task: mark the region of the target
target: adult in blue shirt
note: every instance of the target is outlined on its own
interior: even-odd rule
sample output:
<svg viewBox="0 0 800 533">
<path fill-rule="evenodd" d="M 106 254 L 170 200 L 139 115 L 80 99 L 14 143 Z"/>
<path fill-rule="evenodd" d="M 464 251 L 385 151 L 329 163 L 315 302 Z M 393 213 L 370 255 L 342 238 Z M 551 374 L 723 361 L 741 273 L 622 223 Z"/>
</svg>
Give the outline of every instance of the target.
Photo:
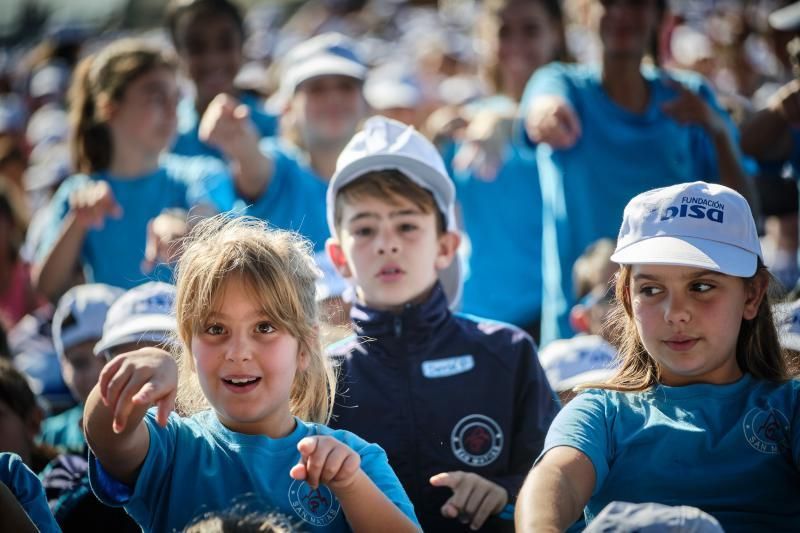
<svg viewBox="0 0 800 533">
<path fill-rule="evenodd" d="M 244 21 L 238 6 L 227 0 L 196 0 L 191 2 L 173 1 L 167 7 L 166 24 L 184 70 L 194 85 L 194 98 L 186 97 L 178 105 L 177 135 L 171 152 L 188 156 L 204 155 L 222 158 L 221 151 L 201 140 L 199 133 L 201 118 L 211 101 L 219 94 L 226 94 L 236 99 L 241 106 L 240 112 L 247 116 L 259 137 L 275 136 L 278 126 L 277 117 L 267 112 L 261 99 L 252 93 L 240 92 L 233 84 L 243 62 L 243 46 L 245 35 Z"/>
<path fill-rule="evenodd" d="M 572 335 L 567 316 L 574 303 L 571 273 L 573 263 L 587 246 L 601 237 L 615 237 L 625 203 L 633 196 L 648 189 L 695 179 L 718 181 L 748 195 L 747 179 L 740 163 L 731 122 L 701 77 L 687 73 L 670 73 L 642 62 L 657 32 L 666 6 L 665 0 L 622 1 L 618 0 L 593 0 L 594 23 L 602 45 L 602 62 L 596 66 L 553 64 L 538 70 L 529 82 L 521 105 L 527 140 L 536 143 L 543 208 L 543 278 L 542 343 Z"/>
</svg>

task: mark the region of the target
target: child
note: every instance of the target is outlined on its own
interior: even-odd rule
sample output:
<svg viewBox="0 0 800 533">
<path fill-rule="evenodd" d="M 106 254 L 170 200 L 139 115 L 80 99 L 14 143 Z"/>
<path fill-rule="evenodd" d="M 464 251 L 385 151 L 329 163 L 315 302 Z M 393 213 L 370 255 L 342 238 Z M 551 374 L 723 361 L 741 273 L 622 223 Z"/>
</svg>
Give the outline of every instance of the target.
<svg viewBox="0 0 800 533">
<path fill-rule="evenodd" d="M 633 198 L 626 208 L 613 261 L 620 263 L 613 323 L 620 361 L 619 372 L 606 383 L 595 385 L 572 400 L 552 423 L 542 454 L 525 483 L 517 510 L 518 531 L 564 530 L 584 512 L 588 524 L 611 501 L 695 506 L 713 515 L 726 531 L 796 531 L 800 525 L 800 415 L 797 380 L 779 344 L 766 294 L 770 276 L 763 265 L 755 224 L 745 198 L 722 185 L 693 182 L 648 191 Z"/>
<path fill-rule="evenodd" d="M 275 135 L 277 128 L 277 118 L 263 110 L 263 103 L 251 94 L 239 92 L 234 85 L 234 80 L 242 66 L 245 35 L 245 26 L 243 16 L 236 4 L 227 0 L 173 0 L 167 6 L 166 25 L 185 72 L 193 83 L 194 98 L 184 98 L 179 104 L 177 110 L 177 136 L 171 151 L 178 154 L 190 156 L 203 155 L 221 157 L 221 153 L 214 147 L 202 142 L 199 137 L 199 126 L 200 120 L 211 101 L 220 94 L 229 94 L 237 112 L 251 124 L 259 138 Z"/>
<path fill-rule="evenodd" d="M 357 336 L 331 347 L 329 353 L 341 363 L 342 394 L 334 406 L 335 426 L 361 433 L 384 446 L 414 504 L 424 530 L 441 532 L 477 529 L 513 502 L 527 470 L 543 444 L 545 433 L 559 406 L 539 364 L 531 337 L 513 326 L 453 315 L 448 308 L 457 300 L 459 289 L 458 264 L 454 259 L 459 242 L 454 219 L 454 187 L 434 146 L 412 128 L 383 117 L 372 117 L 344 150 L 328 190 L 328 219 L 332 236 L 326 247 L 340 274 L 355 284 L 358 301 L 350 313 Z M 491 519 L 486 530 L 510 530 L 514 525 L 508 520 Z"/>
<path fill-rule="evenodd" d="M 84 423 L 90 449 L 90 475 L 93 491 L 107 504 L 123 506 L 145 530 L 165 531 L 184 528 L 198 513 L 226 509 L 234 497 L 251 492 L 271 503 L 277 511 L 327 531 L 374 531 L 381 527 L 391 531 L 417 531 L 412 507 L 381 449 L 347 432 L 331 430 L 322 425 L 330 413 L 334 381 L 319 344 L 315 296 L 316 269 L 306 244 L 293 233 L 270 231 L 265 223 L 248 218 L 215 217 L 200 223 L 190 235 L 178 267 L 176 313 L 181 350 L 177 361 L 162 349 L 150 348 L 117 356 L 107 364 L 87 402 Z M 177 399 L 177 407 L 187 418 L 169 415 Z M 146 412 L 154 402 L 159 409 Z"/>
<path fill-rule="evenodd" d="M 82 427 L 83 406 L 90 392 L 97 382 L 104 363 L 102 359 L 95 356 L 93 349 L 101 337 L 106 316 L 112 304 L 124 291 L 118 288 L 102 284 L 88 284 L 72 287 L 60 300 L 53 318 L 52 327 L 53 338 L 64 381 L 78 404 L 57 415 L 47 418 L 42 425 L 41 441 L 65 451 L 84 454 L 86 445 Z"/>
<path fill-rule="evenodd" d="M 175 130 L 175 110 L 178 94 L 176 69 L 172 60 L 163 53 L 136 40 L 121 40 L 109 45 L 80 64 L 71 88 L 71 128 L 74 163 L 80 174 L 67 179 L 58 189 L 51 203 L 52 212 L 38 255 L 34 276 L 40 290 L 54 301 L 66 290 L 77 266 L 83 267 L 88 281 L 105 283 L 128 289 L 152 278 L 167 281 L 172 277 L 171 269 L 158 263 L 173 261 L 170 244 L 187 231 L 186 212 L 197 200 L 195 187 L 205 179 L 230 180 L 221 162 L 212 159 L 183 158 L 176 156 L 160 159 L 161 152 L 171 143 Z"/>
</svg>

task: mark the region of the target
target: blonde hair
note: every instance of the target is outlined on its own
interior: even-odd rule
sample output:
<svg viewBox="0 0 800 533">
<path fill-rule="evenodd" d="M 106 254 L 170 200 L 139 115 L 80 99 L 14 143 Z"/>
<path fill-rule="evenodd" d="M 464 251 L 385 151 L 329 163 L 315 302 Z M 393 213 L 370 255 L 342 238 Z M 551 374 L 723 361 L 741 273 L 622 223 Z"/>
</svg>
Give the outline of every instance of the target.
<svg viewBox="0 0 800 533">
<path fill-rule="evenodd" d="M 632 272 L 630 265 L 622 265 L 617 273 L 615 302 L 607 326 L 608 336 L 617 349 L 619 365 L 617 373 L 605 383 L 593 383 L 582 385 L 578 389 L 598 388 L 627 392 L 644 391 L 658 384 L 661 376 L 658 365 L 646 350 L 639 335 L 634 319 L 630 291 Z M 736 357 L 738 365 L 742 372 L 751 374 L 754 378 L 777 382 L 785 381 L 797 374 L 796 363 L 789 358 L 789 354 L 780 345 L 771 309 L 769 289 L 761 301 L 756 316 L 751 320 L 742 319 L 736 347 Z M 745 284 L 755 283 L 756 278 L 764 276 L 770 279 L 770 275 L 759 259 L 759 265 L 755 274 L 750 278 L 742 279 Z"/>
<path fill-rule="evenodd" d="M 259 304 L 277 329 L 287 332 L 298 341 L 299 351 L 308 357 L 308 369 L 296 373 L 290 392 L 289 405 L 293 415 L 307 421 L 327 423 L 332 410 L 336 381 L 332 366 L 324 355 L 319 334 L 319 324 L 315 285 L 319 272 L 312 257 L 310 243 L 297 234 L 272 228 L 256 218 L 219 215 L 202 221 L 194 227 L 185 241 L 182 255 L 177 268 L 176 314 L 179 340 L 177 357 L 179 370 L 179 384 L 176 409 L 183 415 L 190 415 L 209 407 L 198 380 L 191 351 L 191 339 L 204 325 L 209 314 L 215 307 L 227 281 L 237 276 L 251 288 Z"/>
</svg>

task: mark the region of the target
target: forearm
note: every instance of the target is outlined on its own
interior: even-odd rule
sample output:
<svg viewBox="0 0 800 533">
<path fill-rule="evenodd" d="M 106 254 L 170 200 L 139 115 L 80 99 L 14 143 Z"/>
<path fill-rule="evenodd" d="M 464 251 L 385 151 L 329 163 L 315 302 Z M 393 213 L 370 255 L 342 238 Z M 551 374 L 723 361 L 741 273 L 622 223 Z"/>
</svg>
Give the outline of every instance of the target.
<svg viewBox="0 0 800 533">
<path fill-rule="evenodd" d="M 115 433 L 112 428 L 114 413 L 102 400 L 99 385 L 95 385 L 85 404 L 83 422 L 87 443 L 105 470 L 118 480 L 131 485 L 135 482 L 137 472 L 146 457 L 149 447 L 149 432 L 143 419 L 148 406 L 137 406 L 131 413 L 125 428 L 121 433 Z"/>
<path fill-rule="evenodd" d="M 579 501 L 574 488 L 570 484 L 567 477 L 563 475 L 557 467 L 540 464 L 533 469 L 523 485 L 518 498 L 515 511 L 515 520 L 516 530 L 520 532 L 563 532 L 579 518 L 584 505 Z"/>
<path fill-rule="evenodd" d="M 341 504 L 348 522 L 354 532 L 390 531 L 395 532 L 415 532 L 419 531 L 415 524 L 391 501 L 386 497 L 365 473 L 361 470 L 354 481 L 348 488 L 334 491 Z"/>
<path fill-rule="evenodd" d="M 229 155 L 230 166 L 237 191 L 242 197 L 249 201 L 254 201 L 262 195 L 269 185 L 274 170 L 272 161 L 260 151 L 257 143 L 238 153 Z"/>
<path fill-rule="evenodd" d="M 68 214 L 64 221 L 62 230 L 55 243 L 43 261 L 33 269 L 33 281 L 36 290 L 54 302 L 62 295 L 71 279 L 80 260 L 80 254 L 86 234 L 86 228 L 82 226 L 72 214 Z"/>
<path fill-rule="evenodd" d="M 738 152 L 727 129 L 720 129 L 711 134 L 712 141 L 714 145 L 717 157 L 720 181 L 720 183 L 737 191 L 745 197 L 755 213 L 759 211 L 757 203 L 758 199 L 742 166 L 740 161 Z"/>
</svg>

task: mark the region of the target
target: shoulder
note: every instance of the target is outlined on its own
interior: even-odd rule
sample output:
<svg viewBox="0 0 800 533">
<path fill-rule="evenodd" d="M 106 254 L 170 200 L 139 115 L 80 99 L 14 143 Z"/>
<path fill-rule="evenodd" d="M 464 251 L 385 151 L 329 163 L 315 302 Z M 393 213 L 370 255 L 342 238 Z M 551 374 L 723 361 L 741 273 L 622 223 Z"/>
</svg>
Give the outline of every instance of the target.
<svg viewBox="0 0 800 533">
<path fill-rule="evenodd" d="M 463 313 L 453 313 L 453 319 L 458 326 L 458 330 L 465 341 L 473 343 L 487 351 L 502 357 L 512 357 L 526 354 L 535 353 L 536 349 L 534 341 L 524 330 L 511 324 L 500 321 Z"/>
<path fill-rule="evenodd" d="M 209 175 L 222 174 L 228 174 L 227 166 L 220 160 L 210 156 L 189 156 L 172 153 L 166 153 L 161 158 L 160 163 L 167 178 L 178 183 L 191 183 Z"/>
<path fill-rule="evenodd" d="M 342 429 L 334 429 L 322 424 L 303 422 L 298 422 L 307 425 L 309 429 L 308 434 L 331 437 L 343 443 L 363 457 L 372 454 L 385 454 L 384 450 L 377 444 L 368 442 L 352 432 Z"/>
<path fill-rule="evenodd" d="M 335 361 L 341 361 L 349 358 L 356 349 L 364 343 L 363 339 L 356 335 L 350 335 L 326 347 L 325 352 L 327 356 Z"/>
</svg>

